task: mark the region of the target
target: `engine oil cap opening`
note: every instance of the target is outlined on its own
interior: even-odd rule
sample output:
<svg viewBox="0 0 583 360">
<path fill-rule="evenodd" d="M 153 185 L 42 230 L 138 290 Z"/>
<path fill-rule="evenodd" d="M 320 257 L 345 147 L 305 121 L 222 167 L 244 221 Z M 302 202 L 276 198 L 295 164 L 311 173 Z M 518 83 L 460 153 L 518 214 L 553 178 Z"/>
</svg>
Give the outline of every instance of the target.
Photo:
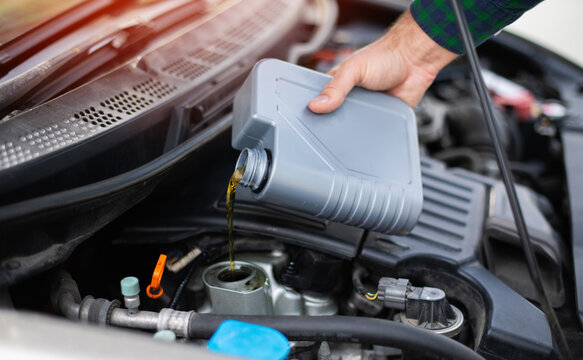
<svg viewBox="0 0 583 360">
<path fill-rule="evenodd" d="M 242 292 L 251 292 L 265 285 L 267 277 L 261 269 L 249 263 L 239 261 L 235 261 L 235 266 L 234 271 L 231 270 L 229 262 L 221 262 L 213 265 L 206 269 L 203 275 L 203 281 L 207 287 L 226 289 Z"/>
</svg>

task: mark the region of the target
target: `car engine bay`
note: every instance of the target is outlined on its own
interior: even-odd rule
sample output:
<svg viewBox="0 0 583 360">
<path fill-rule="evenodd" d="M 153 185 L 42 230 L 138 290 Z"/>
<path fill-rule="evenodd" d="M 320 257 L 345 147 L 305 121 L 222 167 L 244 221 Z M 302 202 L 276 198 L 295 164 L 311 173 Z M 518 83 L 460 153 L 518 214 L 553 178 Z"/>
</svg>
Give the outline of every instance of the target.
<svg viewBox="0 0 583 360">
<path fill-rule="evenodd" d="M 0 89 L 23 88 L 21 98 L 0 103 L 0 249 L 0 316 L 4 324 L 20 324 L 19 333 L 36 326 L 25 315 L 31 313 L 53 318 L 68 318 L 78 349 L 63 352 L 74 357 L 93 350 L 91 331 L 111 332 L 120 338 L 131 332 L 149 340 L 155 334 L 190 348 L 202 349 L 222 321 L 230 318 L 278 328 L 290 339 L 289 359 L 369 359 L 468 358 L 451 339 L 486 359 L 555 359 L 559 356 L 526 264 L 508 200 L 464 57 L 442 70 L 416 109 L 423 198 L 422 214 L 412 232 L 394 235 L 367 230 L 256 202 L 250 188 L 238 188 L 234 216 L 236 272 L 229 272 L 225 197 L 228 182 L 239 154 L 231 146 L 232 98 L 255 63 L 262 58 L 279 58 L 325 73 L 357 49 L 377 39 L 407 6 L 406 1 L 332 0 L 207 1 L 207 8 L 194 20 L 160 32 L 160 39 L 127 55 L 115 67 L 63 74 L 51 83 L 33 83 L 19 75 L 0 79 Z M 524 40 L 503 32 L 478 48 L 486 83 L 496 109 L 496 118 L 545 287 L 575 356 L 582 357 L 583 281 L 579 244 L 582 239 L 583 198 L 580 194 L 583 98 L 583 70 Z M 155 343 L 129 354 L 112 352 L 122 344 L 98 334 L 105 356 L 171 356 L 171 344 Z M 19 341 L 5 329 L 0 348 Z M 31 339 L 43 337 L 49 326 L 39 325 Z M 215 354 L 203 352 L 192 355 L 212 359 Z M 153 17 L 149 29 L 164 23 Z"/>
</svg>

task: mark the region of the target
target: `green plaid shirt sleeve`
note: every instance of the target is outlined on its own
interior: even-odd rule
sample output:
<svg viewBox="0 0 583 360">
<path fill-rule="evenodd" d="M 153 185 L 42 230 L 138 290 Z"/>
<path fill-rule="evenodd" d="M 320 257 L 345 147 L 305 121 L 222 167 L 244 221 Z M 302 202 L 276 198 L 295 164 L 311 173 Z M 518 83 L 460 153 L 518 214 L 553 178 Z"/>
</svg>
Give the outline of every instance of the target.
<svg viewBox="0 0 583 360">
<path fill-rule="evenodd" d="M 507 25 L 515 21 L 526 11 L 538 4 L 541 0 L 460 0 L 471 32 L 476 45 L 480 44 Z M 455 53 L 460 54 L 464 52 L 463 45 L 459 36 L 452 9 L 448 0 L 414 0 L 410 7 L 411 14 L 422 30 L 441 46 Z"/>
</svg>

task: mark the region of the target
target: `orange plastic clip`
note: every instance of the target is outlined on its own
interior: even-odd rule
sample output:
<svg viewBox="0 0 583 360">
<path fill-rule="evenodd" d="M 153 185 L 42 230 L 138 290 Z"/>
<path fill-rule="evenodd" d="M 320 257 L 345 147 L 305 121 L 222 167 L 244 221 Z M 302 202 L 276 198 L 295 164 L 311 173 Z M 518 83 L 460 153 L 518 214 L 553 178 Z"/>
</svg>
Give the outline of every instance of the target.
<svg viewBox="0 0 583 360">
<path fill-rule="evenodd" d="M 147 296 L 153 299 L 157 299 L 162 296 L 163 290 L 160 285 L 166 263 L 167 256 L 163 254 L 160 254 L 159 258 L 153 273 L 151 284 L 147 286 L 146 291 Z"/>
</svg>

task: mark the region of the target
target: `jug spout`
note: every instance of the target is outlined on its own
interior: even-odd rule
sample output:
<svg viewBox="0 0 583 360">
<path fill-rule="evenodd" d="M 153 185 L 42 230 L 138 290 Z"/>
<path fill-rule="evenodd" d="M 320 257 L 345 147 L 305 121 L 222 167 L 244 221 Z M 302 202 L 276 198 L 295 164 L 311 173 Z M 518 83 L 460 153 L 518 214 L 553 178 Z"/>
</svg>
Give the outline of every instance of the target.
<svg viewBox="0 0 583 360">
<path fill-rule="evenodd" d="M 260 191 L 267 181 L 269 169 L 269 158 L 266 150 L 257 148 L 244 148 L 240 154 L 236 164 L 236 169 L 244 169 L 242 178 L 239 185 L 249 187 L 256 192 Z"/>
</svg>

